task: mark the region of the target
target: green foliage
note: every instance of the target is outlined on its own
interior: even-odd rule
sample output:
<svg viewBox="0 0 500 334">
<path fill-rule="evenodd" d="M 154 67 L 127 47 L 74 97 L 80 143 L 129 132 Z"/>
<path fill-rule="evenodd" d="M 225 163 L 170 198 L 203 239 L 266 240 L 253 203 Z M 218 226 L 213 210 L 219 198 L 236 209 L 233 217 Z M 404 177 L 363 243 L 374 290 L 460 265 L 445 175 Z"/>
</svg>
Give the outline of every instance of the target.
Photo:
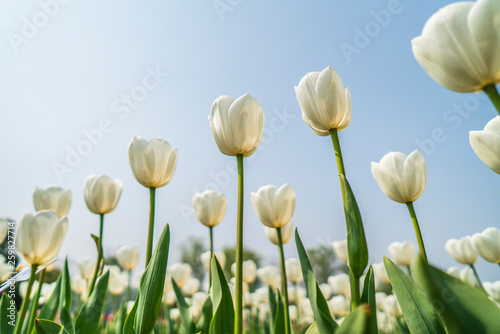
<svg viewBox="0 0 500 334">
<path fill-rule="evenodd" d="M 231 293 L 222 269 L 215 256 L 211 260 L 212 282 L 213 306 L 213 316 L 210 325 L 209 334 L 218 334 L 233 333 L 234 327 L 235 313 Z"/>
<path fill-rule="evenodd" d="M 366 304 L 362 304 L 346 317 L 342 323 L 342 324 L 334 334 L 350 334 L 354 333 L 359 334 L 375 334 L 379 332 L 371 326 L 371 319 L 374 315 L 372 309 Z"/>
<path fill-rule="evenodd" d="M 17 316 L 16 312 L 15 301 L 9 297 L 8 293 L 3 293 L 1 298 L 0 305 L 0 333 L 5 334 L 10 334 L 14 333 L 15 326 L 14 325 L 16 322 Z"/>
<path fill-rule="evenodd" d="M 203 281 L 204 276 L 207 274 L 199 256 L 207 250 L 201 238 L 190 237 L 181 247 L 181 262 L 186 263 L 190 265 L 192 269 L 192 276 L 193 276 L 201 281 Z"/>
<path fill-rule="evenodd" d="M 377 307 L 376 303 L 375 286 L 375 279 L 373 270 L 372 266 L 370 266 L 364 280 L 362 293 L 360 301 L 363 304 L 367 304 L 373 312 L 369 316 L 371 331 L 373 333 L 377 333 L 378 329 L 377 319 L 376 314 Z"/>
<path fill-rule="evenodd" d="M 74 332 L 74 326 L 72 317 L 71 312 L 72 294 L 68 264 L 67 257 L 65 263 L 62 274 L 59 307 L 60 312 L 59 314 L 61 323 L 66 331 L 71 334 L 75 333 Z"/>
<path fill-rule="evenodd" d="M 336 264 L 336 257 L 332 248 L 331 245 L 320 245 L 318 246 L 307 250 L 312 268 L 315 274 L 318 283 L 326 283 L 328 278 L 338 272 L 339 268 Z M 347 267 L 343 266 L 340 270 L 341 271 L 346 273 Z"/>
<path fill-rule="evenodd" d="M 82 307 L 76 319 L 75 324 L 76 334 L 86 334 L 97 333 L 97 330 L 104 306 L 109 278 L 109 271 L 106 271 L 97 281 L 94 289 Z"/>
<path fill-rule="evenodd" d="M 194 334 L 196 329 L 195 323 L 193 321 L 191 312 L 189 307 L 181 290 L 177 285 L 174 279 L 171 277 L 173 289 L 175 293 L 178 307 L 180 314 L 182 324 L 185 334 Z"/>
<path fill-rule="evenodd" d="M 223 249 L 226 259 L 225 265 L 223 269 L 226 277 L 232 277 L 234 276 L 231 271 L 231 266 L 236 260 L 236 247 L 227 247 Z M 243 261 L 252 260 L 256 264 L 259 269 L 261 261 L 261 256 L 256 252 L 252 250 L 248 249 L 243 249 Z M 255 291 L 259 284 L 259 280 L 255 280 L 252 284 L 249 284 L 250 291 Z"/>
<path fill-rule="evenodd" d="M 63 326 L 55 322 L 48 320 L 35 320 L 35 327 L 37 334 L 65 334 L 69 333 L 63 328 Z"/>
<path fill-rule="evenodd" d="M 271 317 L 275 316 L 274 317 L 274 332 L 272 333 L 276 334 L 285 333 L 285 321 L 286 323 L 284 311 L 285 312 L 284 308 L 284 304 L 281 292 L 277 289 L 277 298 L 276 311 L 275 315 L 271 314 Z"/>
</svg>

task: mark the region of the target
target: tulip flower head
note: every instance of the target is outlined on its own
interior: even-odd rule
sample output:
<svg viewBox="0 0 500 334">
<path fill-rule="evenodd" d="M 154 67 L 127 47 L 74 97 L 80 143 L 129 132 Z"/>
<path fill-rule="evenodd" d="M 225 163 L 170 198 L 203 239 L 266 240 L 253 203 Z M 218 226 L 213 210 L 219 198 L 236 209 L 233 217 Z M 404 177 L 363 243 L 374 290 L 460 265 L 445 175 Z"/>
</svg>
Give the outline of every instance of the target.
<svg viewBox="0 0 500 334">
<path fill-rule="evenodd" d="M 340 76 L 332 67 L 329 66 L 321 72 L 311 72 L 307 74 L 300 80 L 299 84 L 295 89 L 296 96 L 302 111 L 302 117 L 305 123 L 319 136 L 328 136 L 331 129 L 343 130 L 348 126 L 351 120 L 351 98 L 349 88 L 344 88 L 342 80 Z"/>
<path fill-rule="evenodd" d="M 388 276 L 383 262 L 379 262 L 381 263 L 376 263 L 372 265 L 375 276 L 376 279 L 381 283 L 386 284 L 390 284 L 390 280 Z"/>
<path fill-rule="evenodd" d="M 79 270 L 80 276 L 86 280 L 91 280 L 93 276 L 96 263 L 96 261 L 97 260 L 86 257 L 78 261 L 77 264 Z"/>
<path fill-rule="evenodd" d="M 134 269 L 137 265 L 139 261 L 140 253 L 139 248 L 126 245 L 119 248 L 116 253 L 116 257 L 119 265 L 124 269 L 130 270 Z"/>
<path fill-rule="evenodd" d="M 274 266 L 270 265 L 257 269 L 257 275 L 260 281 L 264 284 L 269 286 L 274 287 L 278 286 L 279 282 L 278 268 Z"/>
<path fill-rule="evenodd" d="M 492 170 L 500 175 L 500 116 L 497 116 L 489 121 L 484 128 L 483 131 L 470 131 L 469 136 L 470 144 L 476 154 L 481 160 L 485 164 Z"/>
<path fill-rule="evenodd" d="M 254 282 L 257 274 L 257 267 L 254 261 L 250 260 L 248 260 L 243 262 L 243 281 L 246 283 L 250 284 Z M 236 263 L 233 263 L 231 267 L 231 272 L 234 274 L 232 275 L 236 274 Z"/>
<path fill-rule="evenodd" d="M 288 280 L 293 283 L 298 283 L 302 281 L 303 279 L 301 267 L 300 262 L 297 258 L 290 258 L 286 260 L 285 264 L 287 276 Z"/>
<path fill-rule="evenodd" d="M 489 282 L 484 282 L 483 284 L 484 288 L 490 297 L 494 299 L 495 301 L 500 302 L 500 281 L 497 281 L 493 283 Z"/>
<path fill-rule="evenodd" d="M 195 213 L 199 221 L 204 225 L 208 227 L 213 227 L 219 224 L 225 216 L 227 208 L 227 199 L 224 193 L 219 193 L 215 191 L 211 190 L 207 190 L 202 193 L 195 193 L 193 197 L 193 205 Z"/>
<path fill-rule="evenodd" d="M 180 288 L 182 288 L 188 281 L 191 276 L 192 272 L 192 268 L 189 264 L 185 264 L 178 263 L 174 264 L 168 268 L 167 273 L 171 276 L 178 286 Z"/>
<path fill-rule="evenodd" d="M 195 294 L 199 289 L 200 285 L 200 281 L 197 278 L 191 277 L 182 288 L 182 291 L 184 295 L 189 297 Z"/>
<path fill-rule="evenodd" d="M 496 0 L 479 0 L 475 2 L 458 2 L 447 5 L 430 17 L 423 28 L 422 35 L 412 40 L 412 47 L 415 58 L 429 75 L 438 83 L 448 89 L 457 92 L 478 92 L 491 83 L 495 85 L 500 82 L 500 60 L 498 56 L 498 50 L 500 46 L 500 31 L 498 23 L 500 18 L 500 2 Z"/>
<path fill-rule="evenodd" d="M 239 154 L 247 157 L 253 154 L 257 149 L 261 141 L 263 134 L 265 117 L 262 107 L 250 94 L 246 94 L 236 99 L 225 95 L 217 98 L 212 105 L 211 113 L 208 119 L 210 124 L 213 136 L 221 153 L 231 156 L 235 156 Z"/>
<path fill-rule="evenodd" d="M 462 264 L 471 265 L 475 263 L 477 259 L 477 252 L 473 244 L 471 236 L 466 236 L 458 240 L 456 239 L 451 239 L 446 242 L 445 247 L 446 251 L 457 261 Z"/>
<path fill-rule="evenodd" d="M 210 269 L 211 254 L 210 251 L 206 251 L 200 255 L 200 259 L 204 267 L 208 272 Z M 217 251 L 216 250 L 215 255 L 222 269 L 223 268 L 224 268 L 226 259 L 224 251 Z"/>
<path fill-rule="evenodd" d="M 291 239 L 293 234 L 293 229 L 294 225 L 292 220 L 290 220 L 286 225 L 281 228 L 282 239 L 282 243 L 284 244 L 288 243 Z M 278 245 L 279 245 L 278 235 L 277 232 L 276 228 L 272 228 L 265 226 L 264 227 L 265 233 L 267 237 L 273 244 Z"/>
<path fill-rule="evenodd" d="M 70 190 L 65 190 L 59 186 L 51 185 L 44 188 L 36 187 L 36 188 L 33 194 L 33 198 L 34 206 L 36 211 L 47 210 L 52 210 L 58 213 L 59 217 L 66 216 L 69 210 L 71 203 L 72 199 L 72 195 Z"/>
<path fill-rule="evenodd" d="M 107 214 L 114 211 L 122 192 L 123 185 L 122 181 L 118 179 L 114 180 L 105 175 L 99 176 L 91 175 L 85 180 L 84 187 L 84 197 L 88 208 L 92 213 L 99 214 Z"/>
<path fill-rule="evenodd" d="M 171 147 L 168 142 L 161 138 L 155 138 L 149 141 L 137 136 L 135 136 L 130 143 L 128 149 L 128 158 L 134 176 L 139 183 L 145 187 L 150 188 L 159 188 L 164 186 L 170 182 L 175 170 L 178 158 L 178 150 Z"/>
<path fill-rule="evenodd" d="M 333 249 L 336 256 L 343 262 L 347 264 L 349 259 L 348 256 L 347 239 L 340 241 L 333 241 L 332 244 Z"/>
<path fill-rule="evenodd" d="M 500 263 L 500 230 L 494 227 L 491 227 L 486 229 L 481 233 L 474 234 L 472 237 L 472 241 L 478 253 L 487 261 L 493 263 Z"/>
<path fill-rule="evenodd" d="M 292 187 L 288 184 L 284 184 L 279 188 L 273 185 L 262 186 L 257 193 L 251 193 L 251 197 L 254 208 L 261 222 L 267 227 L 274 228 L 284 227 L 290 220 L 294 212 L 296 195 Z"/>
<path fill-rule="evenodd" d="M 390 254 L 392 259 L 399 265 L 404 266 L 410 266 L 412 263 L 416 255 L 415 250 L 415 245 L 410 241 L 405 241 L 403 242 L 394 242 L 387 248 Z"/>
<path fill-rule="evenodd" d="M 45 265 L 54 259 L 58 254 L 64 240 L 68 226 L 68 221 L 67 217 L 60 218 L 56 212 L 51 210 L 42 210 L 33 215 L 27 211 L 23 213 L 19 221 L 16 239 L 16 246 L 19 253 L 30 265 Z"/>
<path fill-rule="evenodd" d="M 330 285 L 332 289 L 333 293 L 342 295 L 348 298 L 350 298 L 350 282 L 349 275 L 342 273 L 343 274 L 338 274 L 334 276 L 330 276 L 327 280 Z"/>
<path fill-rule="evenodd" d="M 408 156 L 402 153 L 396 152 L 391 152 L 385 155 L 379 163 L 372 162 L 371 170 L 374 177 L 380 187 L 387 197 L 397 202 L 402 203 L 413 202 L 418 199 L 425 189 L 426 181 L 426 167 L 424 157 L 416 150 Z"/>
</svg>

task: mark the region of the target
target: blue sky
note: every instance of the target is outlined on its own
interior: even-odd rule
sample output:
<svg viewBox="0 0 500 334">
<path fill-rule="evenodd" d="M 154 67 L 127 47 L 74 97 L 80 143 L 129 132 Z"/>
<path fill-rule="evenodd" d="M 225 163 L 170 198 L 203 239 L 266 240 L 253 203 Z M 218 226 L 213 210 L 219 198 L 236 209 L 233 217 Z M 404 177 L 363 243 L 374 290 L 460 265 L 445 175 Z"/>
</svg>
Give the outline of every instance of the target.
<svg viewBox="0 0 500 334">
<path fill-rule="evenodd" d="M 116 210 L 105 218 L 104 251 L 112 252 L 125 243 L 146 248 L 149 192 L 135 181 L 127 161 L 127 146 L 135 134 L 148 139 L 160 136 L 179 149 L 179 162 L 171 183 L 157 191 L 156 238 L 167 221 L 172 225 L 171 264 L 180 258 L 178 249 L 191 236 L 208 237 L 208 231 L 191 212 L 192 193 L 214 186 L 228 195 L 228 213 L 215 232 L 216 249 L 234 244 L 236 232 L 236 178 L 230 169 L 235 159 L 220 154 L 213 139 L 207 119 L 213 101 L 220 95 L 240 96 L 248 92 L 262 104 L 266 113 L 266 134 L 260 149 L 245 165 L 245 246 L 261 253 L 268 263 L 278 263 L 277 250 L 267 239 L 252 207 L 249 194 L 264 185 L 289 183 L 298 194 L 294 220 L 307 248 L 346 237 L 336 165 L 330 138 L 316 136 L 303 121 L 293 88 L 307 72 L 323 70 L 328 64 L 338 71 L 352 95 L 352 123 L 340 136 L 347 174 L 362 211 L 372 263 L 381 261 L 391 241 L 416 240 L 406 207 L 387 199 L 371 176 L 370 164 L 392 150 L 408 154 L 418 148 L 427 161 L 427 188 L 415 205 L 430 260 L 443 268 L 456 264 L 444 249 L 445 240 L 479 232 L 490 226 L 498 226 L 497 210 L 499 197 L 498 176 L 478 160 L 468 141 L 468 131 L 481 129 L 497 113 L 482 94 L 459 94 L 448 91 L 433 81 L 418 64 L 411 53 L 411 39 L 419 35 L 426 20 L 448 1 L 337 1 L 279 2 L 234 0 L 214 1 L 48 1 L 23 3 L 0 1 L 0 73 L 0 149 L 2 153 L 0 214 L 18 219 L 24 210 L 33 211 L 32 194 L 34 187 L 58 184 L 73 191 L 73 203 L 69 214 L 70 228 L 60 253 L 74 261 L 84 256 L 97 256 L 89 233 L 98 233 L 98 217 L 86 209 L 81 188 L 88 174 L 105 175 L 123 180 L 124 191 Z M 484 281 L 498 278 L 498 267 L 479 258 L 477 268 Z M 69 152 L 79 149 L 87 154 L 67 163 Z M 106 131 L 88 147 L 86 134 L 97 132 Z M 293 242 L 285 247 L 286 256 L 297 256 Z M 56 173 L 53 166 L 69 166 L 65 173 Z"/>
</svg>

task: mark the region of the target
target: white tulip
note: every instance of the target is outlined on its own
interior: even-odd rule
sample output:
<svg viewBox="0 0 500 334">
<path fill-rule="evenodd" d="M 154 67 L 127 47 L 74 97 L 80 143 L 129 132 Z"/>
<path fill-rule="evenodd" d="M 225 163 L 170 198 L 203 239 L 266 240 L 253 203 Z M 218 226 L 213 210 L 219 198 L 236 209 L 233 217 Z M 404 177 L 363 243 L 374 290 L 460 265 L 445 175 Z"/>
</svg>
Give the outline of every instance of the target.
<svg viewBox="0 0 500 334">
<path fill-rule="evenodd" d="M 128 246 L 129 245 L 124 245 L 117 250 L 116 255 L 117 260 L 119 265 L 124 269 L 130 270 L 134 269 L 137 265 L 139 261 L 140 253 L 140 251 L 138 247 Z"/>
<path fill-rule="evenodd" d="M 256 264 L 252 260 L 248 260 L 243 262 L 243 281 L 249 284 L 253 283 L 255 281 L 257 268 Z M 234 276 L 236 273 L 236 263 L 232 263 L 231 270 Z"/>
<path fill-rule="evenodd" d="M 122 272 L 118 266 L 114 265 L 105 266 L 103 272 L 108 269 L 109 273 L 108 290 L 113 295 L 120 295 L 124 292 L 128 285 L 128 277 L 127 273 Z"/>
<path fill-rule="evenodd" d="M 86 257 L 77 262 L 78 267 L 80 275 L 80 276 L 86 280 L 92 280 L 95 269 L 96 261 L 97 260 Z"/>
<path fill-rule="evenodd" d="M 466 236 L 458 240 L 456 239 L 451 239 L 446 242 L 445 247 L 446 251 L 457 261 L 462 264 L 471 265 L 475 263 L 477 259 L 477 252 L 473 244 L 471 236 Z"/>
<path fill-rule="evenodd" d="M 207 190 L 202 193 L 195 193 L 193 197 L 193 205 L 195 213 L 199 221 L 204 225 L 208 227 L 213 227 L 219 224 L 225 216 L 227 208 L 227 199 L 224 193 L 219 193 L 215 191 L 211 190 Z"/>
<path fill-rule="evenodd" d="M 471 131 L 469 134 L 469 138 L 470 144 L 473 149 L 482 162 L 495 172 L 500 174 L 500 116 L 497 116 L 488 122 L 482 131 Z"/>
<path fill-rule="evenodd" d="M 390 284 L 390 280 L 388 276 L 383 262 L 379 262 L 381 263 L 376 263 L 372 265 L 375 276 L 378 280 L 380 282 L 384 284 Z"/>
<path fill-rule="evenodd" d="M 293 235 L 294 226 L 292 220 L 291 220 L 281 228 L 282 243 L 284 244 L 288 243 L 291 239 Z M 278 245 L 279 245 L 277 230 L 276 228 L 272 228 L 265 226 L 264 225 L 264 230 L 267 237 L 273 244 Z"/>
<path fill-rule="evenodd" d="M 497 281 L 493 283 L 489 282 L 484 282 L 483 285 L 484 288 L 488 294 L 491 298 L 498 302 L 500 302 L 500 281 Z"/>
<path fill-rule="evenodd" d="M 350 282 L 349 275 L 342 273 L 343 274 L 338 274 L 334 276 L 330 276 L 327 280 L 331 287 L 332 287 L 333 293 L 342 295 L 346 297 L 346 298 L 350 298 Z"/>
<path fill-rule="evenodd" d="M 99 177 L 92 175 L 85 180 L 84 187 L 84 197 L 88 208 L 92 213 L 99 214 L 106 214 L 114 211 L 122 192 L 123 184 L 121 180 L 117 179 L 113 181 L 113 180 L 105 175 Z"/>
<path fill-rule="evenodd" d="M 71 288 L 74 293 L 78 294 L 82 294 L 86 291 L 87 287 L 87 281 L 79 275 L 75 275 L 71 277 Z"/>
<path fill-rule="evenodd" d="M 349 259 L 348 254 L 347 240 L 345 239 L 346 240 L 337 241 L 333 241 L 332 244 L 333 249 L 336 256 L 343 262 L 347 264 Z"/>
<path fill-rule="evenodd" d="M 491 84 L 496 85 L 500 80 L 500 61 L 498 55 L 500 51 L 500 30 L 498 26 L 500 15 L 500 2 L 496 0 L 479 0 L 475 2 L 458 2 L 447 5 L 431 16 L 423 28 L 422 35 L 413 39 L 412 44 L 414 56 L 427 73 L 437 82 L 449 90 L 460 92 L 476 92 L 481 90 L 487 85 Z"/>
<path fill-rule="evenodd" d="M 389 295 L 384 298 L 383 303 L 383 307 L 385 312 L 396 318 L 401 316 L 402 312 L 396 297 L 395 295 Z"/>
<path fill-rule="evenodd" d="M 173 149 L 168 142 L 161 138 L 155 138 L 149 141 L 137 136 L 135 136 L 130 143 L 128 149 L 128 158 L 134 176 L 139 183 L 145 187 L 150 188 L 159 188 L 164 186 L 169 183 L 173 176 L 176 166 L 178 158 L 178 153 L 177 149 Z"/>
<path fill-rule="evenodd" d="M 500 263 L 500 230 L 494 227 L 486 228 L 482 233 L 473 234 L 472 239 L 473 243 L 477 251 L 486 261 L 494 263 Z"/>
<path fill-rule="evenodd" d="M 391 257 L 398 265 L 403 266 L 410 266 L 412 263 L 416 255 L 415 250 L 415 245 L 410 241 L 406 241 L 402 242 L 393 242 L 388 248 Z"/>
<path fill-rule="evenodd" d="M 210 124 L 213 136 L 220 151 L 224 154 L 231 156 L 235 156 L 239 154 L 247 157 L 253 154 L 257 149 L 263 136 L 265 115 L 262 107 L 250 94 L 245 94 L 237 99 L 227 96 L 220 96 L 213 102 L 211 113 L 208 119 Z"/>
<path fill-rule="evenodd" d="M 188 282 L 188 281 L 191 276 L 192 270 L 191 266 L 188 264 L 175 263 L 177 264 L 174 264 L 168 268 L 167 272 L 174 280 L 180 289 L 181 288 Z"/>
<path fill-rule="evenodd" d="M 52 210 L 59 214 L 60 218 L 67 215 L 71 204 L 72 199 L 72 195 L 70 190 L 65 190 L 59 186 L 51 185 L 44 188 L 36 187 L 36 188 L 33 194 L 33 198 L 34 206 L 36 211 L 47 210 Z"/>
<path fill-rule="evenodd" d="M 379 163 L 372 162 L 372 173 L 379 186 L 387 197 L 397 202 L 402 203 L 413 202 L 420 197 L 424 190 L 426 185 L 426 167 L 424 157 L 416 150 L 408 156 L 402 153 L 396 152 L 392 152 L 385 155 Z"/>
<path fill-rule="evenodd" d="M 328 300 L 331 296 L 333 291 L 331 285 L 328 283 L 322 283 L 318 285 L 325 299 Z"/>
<path fill-rule="evenodd" d="M 279 188 L 273 185 L 262 186 L 256 193 L 252 192 L 251 195 L 252 202 L 256 213 L 262 223 L 266 226 L 272 228 L 284 227 L 290 220 L 294 212 L 296 196 L 292 187 L 288 184 L 284 184 Z"/>
<path fill-rule="evenodd" d="M 347 300 L 343 295 L 338 295 L 340 296 L 335 296 L 327 302 L 330 310 L 332 314 L 333 315 L 337 317 L 342 317 L 348 314 L 350 310 L 350 306 Z"/>
<path fill-rule="evenodd" d="M 276 266 L 268 265 L 257 270 L 257 275 L 260 281 L 266 285 L 273 287 L 277 287 L 278 286 L 280 282 L 279 280 L 278 269 Z"/>
<path fill-rule="evenodd" d="M 200 257 L 200 259 L 205 269 L 205 270 L 209 271 L 211 263 L 210 264 L 211 259 L 211 255 L 210 251 L 205 251 L 207 252 L 202 253 Z M 223 268 L 224 268 L 226 259 L 225 254 L 223 251 L 217 251 L 216 250 L 215 255 L 222 269 Z"/>
<path fill-rule="evenodd" d="M 468 267 L 464 267 L 461 271 L 459 268 L 455 267 L 450 267 L 447 271 L 448 274 L 472 286 L 475 286 L 475 282 L 473 270 Z"/>
<path fill-rule="evenodd" d="M 183 294 L 187 297 L 189 297 L 195 294 L 199 289 L 200 285 L 200 282 L 197 278 L 191 277 L 182 288 L 182 290 Z"/>
<path fill-rule="evenodd" d="M 344 88 L 342 80 L 340 76 L 332 67 L 329 66 L 321 72 L 310 72 L 303 77 L 295 89 L 296 96 L 302 111 L 302 117 L 305 123 L 309 125 L 316 134 L 322 136 L 328 136 L 331 129 L 343 130 L 349 125 L 351 118 L 351 98 L 349 88 Z"/>
<path fill-rule="evenodd" d="M 285 261 L 285 264 L 287 275 L 288 280 L 293 283 L 298 283 L 302 281 L 303 279 L 301 267 L 300 262 L 297 258 L 290 258 Z"/>
</svg>

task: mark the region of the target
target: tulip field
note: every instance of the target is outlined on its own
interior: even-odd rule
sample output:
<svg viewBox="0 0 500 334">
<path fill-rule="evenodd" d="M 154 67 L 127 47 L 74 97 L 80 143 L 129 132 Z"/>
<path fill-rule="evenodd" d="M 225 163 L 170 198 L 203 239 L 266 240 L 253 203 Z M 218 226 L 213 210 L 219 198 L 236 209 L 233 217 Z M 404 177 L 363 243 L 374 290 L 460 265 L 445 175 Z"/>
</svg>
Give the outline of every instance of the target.
<svg viewBox="0 0 500 334">
<path fill-rule="evenodd" d="M 333 65 L 304 74 L 294 88 L 304 127 L 333 142 L 327 153 L 338 168 L 324 178 L 338 179 L 347 239 L 328 240 L 328 247 L 341 265 L 336 272 L 320 280 L 313 252 L 304 246 L 302 229 L 295 226 L 293 220 L 297 200 L 301 195 L 290 183 L 264 185 L 250 192 L 245 186 L 249 157 L 258 159 L 268 113 L 252 94 L 239 96 L 219 95 L 205 111 L 213 138 L 195 138 L 215 144 L 221 154 L 231 158 L 237 169 L 237 196 L 210 189 L 192 193 L 192 208 L 206 239 L 206 250 L 195 249 L 194 259 L 200 262 L 202 280 L 188 261 L 172 261 L 173 232 L 177 229 L 192 229 L 158 217 L 157 211 L 161 204 L 157 197 L 175 176 L 180 151 L 163 138 L 146 139 L 135 135 L 128 144 L 127 157 L 134 178 L 148 196 L 149 206 L 140 203 L 147 212 L 147 239 L 136 241 L 146 246 L 144 252 L 135 245 L 121 245 L 111 257 L 108 249 L 112 236 L 105 232 L 106 222 L 121 200 L 124 187 L 122 180 L 105 175 L 89 175 L 83 183 L 83 197 L 98 229 L 89 237 L 95 245 L 95 253 L 76 260 L 76 266 L 69 265 L 68 258 L 61 250 L 72 220 L 71 206 L 77 189 L 66 189 L 58 185 L 36 187 L 32 195 L 34 210 L 28 210 L 14 219 L 0 217 L 0 244 L 4 244 L 0 262 L 0 334 L 123 334 L 261 334 L 416 333 L 420 334 L 461 333 L 500 334 L 500 281 L 487 282 L 475 263 L 481 258 L 496 270 L 500 264 L 500 228 L 492 226 L 440 245 L 461 267 L 444 268 L 434 263 L 424 225 L 419 222 L 420 207 L 414 206 L 428 185 L 425 157 L 418 149 L 408 152 L 390 152 L 371 164 L 371 174 L 385 200 L 391 200 L 408 215 L 405 223 L 415 232 L 404 241 L 394 240 L 385 251 L 383 261 L 376 263 L 369 256 L 368 230 L 363 220 L 364 203 L 357 200 L 360 189 L 352 187 L 348 158 L 343 149 L 343 132 L 351 123 L 351 92 Z M 452 3 L 435 12 L 424 25 L 421 35 L 411 41 L 413 55 L 424 71 L 437 83 L 450 91 L 467 94 L 476 93 L 485 95 L 498 115 L 485 124 L 483 131 L 469 131 L 469 142 L 478 159 L 494 173 L 500 174 L 500 96 L 496 87 L 500 80 L 500 1 L 496 0 Z M 262 265 L 249 258 L 244 237 L 246 220 L 243 211 L 253 210 L 262 224 L 263 234 L 273 246 L 278 265 Z M 234 254 L 215 245 L 214 238 L 224 227 L 219 225 L 233 206 L 237 215 L 227 223 L 235 225 L 236 233 L 228 243 L 235 245 Z M 290 255 L 285 248 L 287 244 L 296 251 Z M 250 199 L 251 207 L 245 207 L 245 198 Z"/>
</svg>

